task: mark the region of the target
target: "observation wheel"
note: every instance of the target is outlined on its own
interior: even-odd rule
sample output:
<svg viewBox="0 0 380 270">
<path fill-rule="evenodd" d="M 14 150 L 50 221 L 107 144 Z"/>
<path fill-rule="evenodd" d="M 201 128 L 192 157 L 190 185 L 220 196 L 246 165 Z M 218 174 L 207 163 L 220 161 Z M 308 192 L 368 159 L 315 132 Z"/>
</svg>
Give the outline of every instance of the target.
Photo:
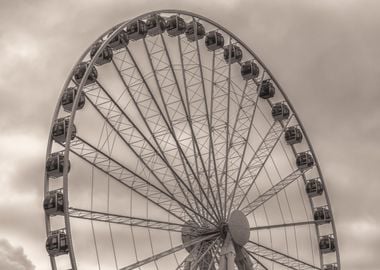
<svg viewBox="0 0 380 270">
<path fill-rule="evenodd" d="M 44 204 L 47 236 L 46 247 L 53 269 L 145 269 L 224 270 L 283 269 L 306 270 L 312 269 L 335 270 L 340 269 L 337 239 L 331 207 L 322 175 L 313 149 L 297 114 L 277 81 L 259 58 L 234 34 L 208 18 L 184 11 L 165 10 L 148 13 L 119 24 L 102 35 L 85 51 L 70 73 L 59 98 L 53 117 L 46 155 L 45 194 Z"/>
</svg>

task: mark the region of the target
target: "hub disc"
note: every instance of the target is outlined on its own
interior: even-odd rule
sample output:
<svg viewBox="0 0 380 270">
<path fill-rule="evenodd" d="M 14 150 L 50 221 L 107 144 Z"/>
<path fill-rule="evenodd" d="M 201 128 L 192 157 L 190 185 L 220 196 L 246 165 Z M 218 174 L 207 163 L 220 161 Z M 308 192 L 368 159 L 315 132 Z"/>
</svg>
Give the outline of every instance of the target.
<svg viewBox="0 0 380 270">
<path fill-rule="evenodd" d="M 238 210 L 234 210 L 231 214 L 229 219 L 228 222 L 228 229 L 231 235 L 231 237 L 234 243 L 240 246 L 243 246 L 248 242 L 250 234 L 250 230 L 249 223 L 246 217 L 242 212 Z"/>
</svg>

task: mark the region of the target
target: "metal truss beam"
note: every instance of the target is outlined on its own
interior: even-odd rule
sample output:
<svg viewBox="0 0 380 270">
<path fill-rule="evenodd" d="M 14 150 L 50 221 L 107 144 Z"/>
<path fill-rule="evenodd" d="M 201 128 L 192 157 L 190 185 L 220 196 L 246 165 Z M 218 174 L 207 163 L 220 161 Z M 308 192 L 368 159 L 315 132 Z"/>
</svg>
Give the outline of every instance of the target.
<svg viewBox="0 0 380 270">
<path fill-rule="evenodd" d="M 296 180 L 304 174 L 307 170 L 302 170 L 302 171 L 297 169 L 291 173 L 286 177 L 273 186 L 253 201 L 251 202 L 243 208 L 240 210 L 246 215 L 247 215 L 251 213 L 257 209 L 259 207 L 269 200 L 286 187 L 291 183 Z"/>
<path fill-rule="evenodd" d="M 197 212 L 185 205 L 183 203 L 155 185 L 150 181 L 137 174 L 109 156 L 79 137 L 78 135 L 70 144 L 70 151 L 107 175 L 136 192 L 137 193 L 184 222 L 187 222 L 186 218 L 191 218 L 191 215 L 185 215 L 185 209 L 195 215 L 199 215 Z"/>
<path fill-rule="evenodd" d="M 245 246 L 247 251 L 254 256 L 258 256 L 266 259 L 286 267 L 286 268 L 296 270 L 311 270 L 313 269 L 320 270 L 320 268 L 316 266 L 293 257 L 283 253 L 275 250 L 256 243 L 250 240 Z"/>
<path fill-rule="evenodd" d="M 318 222 L 313 220 L 311 221 L 306 221 L 290 223 L 277 224 L 264 226 L 259 226 L 250 228 L 251 231 L 261 230 L 270 229 L 282 228 L 287 227 L 291 227 L 309 225 L 318 224 Z M 329 220 L 325 220 L 326 222 Z"/>
<path fill-rule="evenodd" d="M 152 262 L 179 251 L 186 248 L 210 239 L 211 239 L 217 235 L 217 233 L 210 235 L 196 238 L 185 243 L 177 246 L 168 250 L 162 252 L 158 254 L 152 256 L 130 265 L 122 268 L 119 270 L 130 270 L 135 269 Z"/>
<path fill-rule="evenodd" d="M 109 223 L 126 225 L 130 226 L 145 227 L 151 229 L 155 229 L 171 231 L 176 232 L 181 232 L 182 228 L 188 226 L 186 223 L 182 224 L 157 220 L 141 218 L 134 217 L 116 214 L 107 213 L 96 211 L 92 211 L 83 209 L 73 208 L 69 208 L 69 216 L 73 218 L 85 219 L 90 220 Z"/>
<path fill-rule="evenodd" d="M 254 155 L 248 163 L 245 169 L 240 173 L 239 173 L 232 193 L 229 198 L 231 201 L 231 209 L 239 209 L 241 205 L 248 194 L 254 183 L 264 166 L 269 157 L 276 145 L 284 131 L 287 125 L 291 121 L 292 116 L 291 115 L 283 126 L 280 121 L 275 121 L 270 128 L 260 144 Z"/>
<path fill-rule="evenodd" d="M 195 207 L 194 202 L 190 203 L 189 198 L 199 201 L 199 199 L 193 194 L 192 194 L 190 189 L 176 173 L 170 165 L 165 157 L 162 156 L 157 149 L 146 136 L 126 114 L 120 106 L 110 95 L 98 81 L 97 83 L 100 88 L 94 88 L 90 91 L 86 91 L 86 97 L 89 101 L 116 133 L 135 155 L 138 160 L 160 184 L 167 193 L 171 193 L 175 197 L 192 209 L 191 211 L 195 212 L 193 208 Z M 179 186 L 178 181 L 182 183 L 192 196 L 186 196 L 182 190 L 178 191 L 175 187 Z M 204 206 L 206 212 L 209 210 Z M 170 191 L 169 187 L 173 187 Z M 190 218 L 194 218 L 191 214 Z"/>
<path fill-rule="evenodd" d="M 254 256 L 253 256 L 251 252 L 250 252 L 245 249 L 248 254 L 253 260 L 254 262 L 253 269 L 258 270 L 270 270 L 267 267 Z"/>
</svg>

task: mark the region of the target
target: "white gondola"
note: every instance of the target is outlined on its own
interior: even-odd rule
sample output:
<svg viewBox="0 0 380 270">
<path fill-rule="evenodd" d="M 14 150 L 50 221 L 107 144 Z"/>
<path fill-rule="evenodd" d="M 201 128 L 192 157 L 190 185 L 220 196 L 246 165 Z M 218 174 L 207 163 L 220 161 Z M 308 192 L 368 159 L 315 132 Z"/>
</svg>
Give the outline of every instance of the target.
<svg viewBox="0 0 380 270">
<path fill-rule="evenodd" d="M 266 79 L 265 81 L 264 79 L 259 87 L 259 97 L 264 99 L 268 99 L 274 97 L 275 93 L 275 88 L 270 79 Z"/>
<path fill-rule="evenodd" d="M 240 47 L 236 45 L 228 45 L 224 47 L 224 53 L 223 55 L 226 62 L 226 63 L 230 63 L 232 64 L 238 62 L 240 62 L 242 59 L 242 55 L 243 57 L 242 51 Z"/>
<path fill-rule="evenodd" d="M 312 155 L 308 152 L 302 152 L 297 154 L 296 163 L 298 169 L 303 170 L 307 169 L 313 166 L 314 164 L 314 160 Z"/>
<path fill-rule="evenodd" d="M 183 18 L 180 17 L 176 15 L 173 15 L 168 18 L 166 22 L 166 30 L 169 36 L 173 37 L 178 36 L 185 33 L 187 25 L 186 24 Z"/>
<path fill-rule="evenodd" d="M 46 249 L 49 255 L 52 256 L 58 256 L 69 253 L 68 241 L 67 236 L 64 230 L 58 230 L 50 233 L 46 241 Z"/>
<path fill-rule="evenodd" d="M 108 45 L 104 47 L 104 48 L 99 55 L 95 62 L 95 65 L 99 65 L 98 66 L 106 64 L 110 62 L 112 62 L 111 61 L 113 57 L 113 53 L 112 48 Z M 97 42 L 92 48 L 90 54 L 91 59 L 93 58 L 99 49 L 102 45 L 102 42 Z"/>
<path fill-rule="evenodd" d="M 54 216 L 55 215 L 63 215 L 64 211 L 64 197 L 61 189 L 57 190 L 54 190 L 49 192 L 45 197 L 43 202 L 43 206 L 46 214 Z"/>
<path fill-rule="evenodd" d="M 324 207 L 318 207 L 314 209 L 314 214 L 313 212 L 314 219 L 317 223 L 321 224 L 325 223 L 329 223 L 331 220 L 331 216 L 330 211 L 327 206 L 322 206 Z"/>
<path fill-rule="evenodd" d="M 335 245 L 335 240 L 333 236 L 334 235 L 324 235 L 326 236 L 321 236 L 319 242 L 319 248 L 322 253 L 330 253 L 335 251 L 336 250 Z"/>
<path fill-rule="evenodd" d="M 303 137 L 301 130 L 297 127 L 295 126 L 291 126 L 286 129 L 284 137 L 287 144 L 292 145 L 303 142 L 302 141 Z"/>
<path fill-rule="evenodd" d="M 323 192 L 323 187 L 322 183 L 319 178 L 315 178 L 313 179 L 307 180 L 306 185 L 306 192 L 310 198 L 311 197 L 320 196 Z"/>
<path fill-rule="evenodd" d="M 241 74 L 244 80 L 248 80 L 257 78 L 259 74 L 259 68 L 257 64 L 252 60 L 251 60 L 243 63 L 241 67 Z"/>
<path fill-rule="evenodd" d="M 78 91 L 76 87 L 70 87 L 66 89 L 65 89 L 61 99 L 61 104 L 65 112 L 71 112 L 72 110 L 73 104 Z M 84 92 L 81 92 L 78 103 L 77 110 L 81 109 L 84 107 L 85 103 L 85 97 Z"/>
<path fill-rule="evenodd" d="M 187 26 L 185 33 L 186 37 L 187 37 L 188 41 L 193 42 L 200 39 L 204 38 L 205 34 L 205 29 L 203 25 L 201 23 L 192 21 L 188 23 Z"/>
<path fill-rule="evenodd" d="M 147 34 L 151 36 L 155 36 L 164 32 L 166 28 L 166 23 L 164 18 L 157 14 L 154 14 L 148 18 L 146 22 Z"/>
<path fill-rule="evenodd" d="M 67 118 L 60 118 L 55 121 L 52 131 L 52 136 L 53 140 L 59 143 L 64 143 L 66 140 L 67 135 L 69 126 L 69 118 L 65 117 Z M 75 137 L 76 133 L 76 128 L 74 124 L 73 125 L 72 130 L 70 138 L 72 141 Z"/>
<path fill-rule="evenodd" d="M 89 63 L 83 62 L 76 67 L 76 68 L 74 72 L 74 81 L 79 85 L 81 82 L 89 65 Z M 93 65 L 91 72 L 90 72 L 84 85 L 88 85 L 96 82 L 98 75 L 96 68 Z"/>
<path fill-rule="evenodd" d="M 138 20 L 133 22 L 128 25 L 126 30 L 127 34 L 129 40 L 135 40 L 135 41 L 146 37 L 147 33 L 147 28 L 145 22 L 141 20 Z"/>
<path fill-rule="evenodd" d="M 335 263 L 331 263 L 333 264 L 325 264 L 322 269 L 323 270 L 338 270 L 338 265 Z"/>
<path fill-rule="evenodd" d="M 46 170 L 48 177 L 53 178 L 61 177 L 63 175 L 64 167 L 64 154 L 61 152 L 56 152 L 51 154 L 50 154 L 46 162 Z M 70 168 L 70 161 L 69 163 L 68 170 L 69 172 Z"/>
<path fill-rule="evenodd" d="M 275 121 L 281 121 L 289 118 L 290 112 L 289 108 L 288 107 L 285 103 L 281 102 L 274 104 L 272 108 L 272 113 L 271 111 L 272 116 Z"/>
<path fill-rule="evenodd" d="M 127 46 L 129 42 L 126 31 L 123 28 L 119 33 L 110 40 L 108 44 L 113 50 L 119 50 L 126 47 Z"/>
<path fill-rule="evenodd" d="M 222 34 L 218 32 L 214 31 L 210 31 L 206 36 L 205 40 L 205 44 L 208 50 L 210 51 L 214 51 L 218 49 L 220 49 L 224 47 L 224 38 Z"/>
</svg>

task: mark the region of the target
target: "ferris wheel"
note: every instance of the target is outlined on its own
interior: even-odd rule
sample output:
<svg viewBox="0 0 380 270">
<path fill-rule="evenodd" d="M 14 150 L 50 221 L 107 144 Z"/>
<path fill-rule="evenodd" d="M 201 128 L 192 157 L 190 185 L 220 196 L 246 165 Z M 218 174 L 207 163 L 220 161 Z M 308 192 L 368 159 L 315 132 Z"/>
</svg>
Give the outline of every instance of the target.
<svg viewBox="0 0 380 270">
<path fill-rule="evenodd" d="M 313 149 L 298 116 L 283 90 L 261 60 L 234 34 L 208 18 L 188 12 L 175 10 L 163 10 L 148 13 L 119 24 L 99 37 L 79 59 L 65 83 L 54 112 L 47 149 L 44 205 L 47 237 L 46 246 L 52 269 L 145 269 L 224 270 L 283 269 L 306 270 L 312 269 L 335 270 L 340 269 L 336 230 L 325 184 Z"/>
</svg>

